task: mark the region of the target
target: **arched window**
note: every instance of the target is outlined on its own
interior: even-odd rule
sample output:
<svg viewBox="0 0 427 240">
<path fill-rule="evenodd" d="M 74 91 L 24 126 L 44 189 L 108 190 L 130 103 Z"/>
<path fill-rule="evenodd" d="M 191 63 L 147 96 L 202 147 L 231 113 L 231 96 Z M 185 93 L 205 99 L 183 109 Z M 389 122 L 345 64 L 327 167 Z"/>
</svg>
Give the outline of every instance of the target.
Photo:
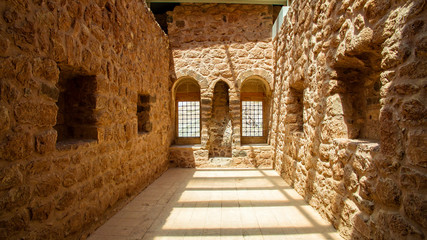
<svg viewBox="0 0 427 240">
<path fill-rule="evenodd" d="M 198 84 L 195 80 L 189 79 L 183 79 L 177 84 L 175 93 L 175 97 L 176 121 L 176 144 L 196 144 L 200 143 L 200 125 L 200 88 Z"/>
<path fill-rule="evenodd" d="M 267 143 L 268 109 L 269 109 L 268 104 L 268 88 L 265 83 L 261 80 L 257 78 L 249 78 L 243 82 L 241 89 L 241 141 L 243 144 L 258 143 Z"/>
</svg>

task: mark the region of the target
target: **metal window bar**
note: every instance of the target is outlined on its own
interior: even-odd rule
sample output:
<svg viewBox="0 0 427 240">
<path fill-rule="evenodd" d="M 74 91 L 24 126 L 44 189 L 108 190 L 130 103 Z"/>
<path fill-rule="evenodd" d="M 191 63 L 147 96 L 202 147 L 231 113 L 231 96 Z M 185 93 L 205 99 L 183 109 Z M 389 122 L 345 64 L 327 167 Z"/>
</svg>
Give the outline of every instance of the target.
<svg viewBox="0 0 427 240">
<path fill-rule="evenodd" d="M 200 101 L 178 101 L 178 137 L 200 137 Z"/>
<path fill-rule="evenodd" d="M 258 137 L 263 136 L 263 106 L 262 101 L 242 101 L 242 136 L 254 137 Z"/>
</svg>

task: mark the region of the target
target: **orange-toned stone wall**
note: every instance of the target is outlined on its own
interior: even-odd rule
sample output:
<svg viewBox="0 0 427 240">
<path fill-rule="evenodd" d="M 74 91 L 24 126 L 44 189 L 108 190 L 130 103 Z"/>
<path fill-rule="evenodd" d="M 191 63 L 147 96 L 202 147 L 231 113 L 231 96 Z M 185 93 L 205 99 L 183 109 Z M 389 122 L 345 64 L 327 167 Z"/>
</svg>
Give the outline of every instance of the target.
<svg viewBox="0 0 427 240">
<path fill-rule="evenodd" d="M 227 166 L 253 167 L 259 164 L 252 165 L 249 161 L 240 161 L 241 156 L 250 154 L 241 148 L 240 125 L 240 88 L 243 81 L 250 77 L 257 76 L 265 80 L 271 89 L 272 80 L 273 52 L 271 37 L 271 30 L 273 23 L 273 7 L 266 5 L 218 4 L 188 4 L 182 3 L 172 11 L 168 13 L 168 31 L 171 44 L 176 75 L 176 80 L 187 78 L 195 79 L 201 87 L 201 147 L 193 154 L 178 153 L 182 148 L 175 148 L 171 153 L 171 161 L 179 162 L 186 166 L 209 166 L 209 157 L 231 157 L 233 162 Z M 222 109 L 215 100 L 215 86 L 220 80 L 228 85 L 228 102 L 220 103 L 229 109 L 214 115 L 215 109 Z M 189 156 L 186 160 L 182 161 L 182 156 Z M 271 162 L 271 157 L 267 162 Z"/>
<path fill-rule="evenodd" d="M 315 208 L 336 227 L 346 239 L 424 239 L 427 235 L 427 144 L 426 111 L 427 70 L 426 60 L 427 28 L 427 4 L 421 0 L 406 1 L 374 0 L 340 1 L 331 0 L 315 1 L 294 1 L 278 36 L 274 41 L 275 54 L 272 128 L 270 132 L 271 145 L 274 149 L 275 169 Z"/>
<path fill-rule="evenodd" d="M 91 0 L 79 1 L 74 0 L 54 1 L 7 1 L 0 1 L 0 239 L 76 239 L 84 236 L 103 221 L 115 208 L 152 182 L 168 168 L 168 151 L 172 135 L 170 112 L 170 92 L 171 84 L 169 76 L 170 51 L 167 37 L 161 30 L 143 1 L 136 0 L 96 1 Z M 61 141 L 56 145 L 57 133 L 54 127 L 62 119 L 57 119 L 58 107 L 65 108 L 57 103 L 60 93 L 58 81 L 67 74 L 84 75 L 96 82 L 91 89 L 85 88 L 75 93 L 94 104 L 90 117 L 90 138 L 74 141 Z M 149 132 L 138 134 L 137 119 L 138 94 L 149 95 Z M 93 101 L 86 98 L 85 91 L 92 91 L 90 97 Z M 87 132 L 89 128 L 82 127 L 82 132 Z M 65 105 L 66 109 L 74 106 Z"/>
</svg>

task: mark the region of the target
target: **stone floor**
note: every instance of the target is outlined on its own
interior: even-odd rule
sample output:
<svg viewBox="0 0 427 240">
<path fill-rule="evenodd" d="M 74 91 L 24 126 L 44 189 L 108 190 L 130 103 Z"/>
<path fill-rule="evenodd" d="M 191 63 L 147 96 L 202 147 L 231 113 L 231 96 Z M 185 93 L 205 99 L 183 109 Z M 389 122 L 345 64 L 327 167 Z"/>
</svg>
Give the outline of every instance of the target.
<svg viewBox="0 0 427 240">
<path fill-rule="evenodd" d="M 272 170 L 244 169 L 179 169 L 175 168 L 169 170 L 90 236 L 88 240 L 159 239 L 275 239 L 341 239 L 336 230 L 311 207 Z"/>
</svg>

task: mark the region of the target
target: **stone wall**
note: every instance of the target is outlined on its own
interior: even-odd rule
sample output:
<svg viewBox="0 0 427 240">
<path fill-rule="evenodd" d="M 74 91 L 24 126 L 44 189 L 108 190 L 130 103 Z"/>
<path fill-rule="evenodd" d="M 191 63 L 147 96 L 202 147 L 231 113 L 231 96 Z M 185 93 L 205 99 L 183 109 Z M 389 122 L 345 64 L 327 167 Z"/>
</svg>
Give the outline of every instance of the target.
<svg viewBox="0 0 427 240">
<path fill-rule="evenodd" d="M 228 156 L 236 160 L 241 151 L 240 122 L 240 88 L 243 81 L 251 77 L 258 77 L 263 79 L 271 90 L 272 84 L 272 67 L 273 63 L 271 35 L 271 29 L 273 22 L 273 7 L 264 5 L 216 4 L 181 4 L 168 14 L 168 31 L 172 49 L 177 81 L 189 78 L 196 80 L 199 84 L 201 89 L 201 123 L 202 127 L 200 148 L 197 153 L 190 154 L 196 156 L 191 165 L 208 166 L 208 157 Z M 215 101 L 214 88 L 220 80 L 228 86 L 228 98 L 225 103 Z M 218 111 L 216 115 L 229 112 L 229 117 L 222 119 L 215 115 L 215 107 Z M 175 148 L 171 153 L 171 161 L 177 160 L 174 156 L 180 155 Z M 224 109 L 216 104 L 228 105 L 228 109 Z M 241 163 L 240 167 L 251 166 Z M 236 165 L 232 163 L 228 166 Z M 227 150 L 222 147 L 226 146 Z"/>
<path fill-rule="evenodd" d="M 170 50 L 168 40 L 143 2 L 138 0 L 94 1 L 11 1 L 7 0 L 0 3 L 0 209 L 0 239 L 76 239 L 86 235 L 103 221 L 117 207 L 153 181 L 168 168 L 168 151 L 172 135 L 169 104 L 171 83 L 169 79 Z M 138 133 L 137 105 L 141 96 L 147 100 L 142 107 L 149 111 L 142 125 L 150 125 Z"/>
<path fill-rule="evenodd" d="M 216 167 L 214 168 L 223 167 L 230 168 L 234 167 L 241 168 L 243 167 L 248 168 L 271 168 L 272 164 L 272 150 L 271 146 L 264 144 L 253 144 L 249 145 L 243 145 L 234 151 L 234 157 L 222 159 L 209 158 L 209 152 L 205 150 L 199 145 L 174 145 L 169 148 L 170 154 L 171 166 L 189 168 L 209 168 Z"/>
<path fill-rule="evenodd" d="M 340 1 L 331 0 L 315 1 L 294 1 L 278 36 L 274 41 L 275 52 L 273 110 L 270 137 L 274 152 L 275 169 L 314 207 L 335 226 L 346 239 L 424 239 L 427 235 L 427 164 L 426 93 L 427 87 L 426 76 L 427 14 L 425 1 L 419 0 L 408 1 L 374 0 Z"/>
</svg>

